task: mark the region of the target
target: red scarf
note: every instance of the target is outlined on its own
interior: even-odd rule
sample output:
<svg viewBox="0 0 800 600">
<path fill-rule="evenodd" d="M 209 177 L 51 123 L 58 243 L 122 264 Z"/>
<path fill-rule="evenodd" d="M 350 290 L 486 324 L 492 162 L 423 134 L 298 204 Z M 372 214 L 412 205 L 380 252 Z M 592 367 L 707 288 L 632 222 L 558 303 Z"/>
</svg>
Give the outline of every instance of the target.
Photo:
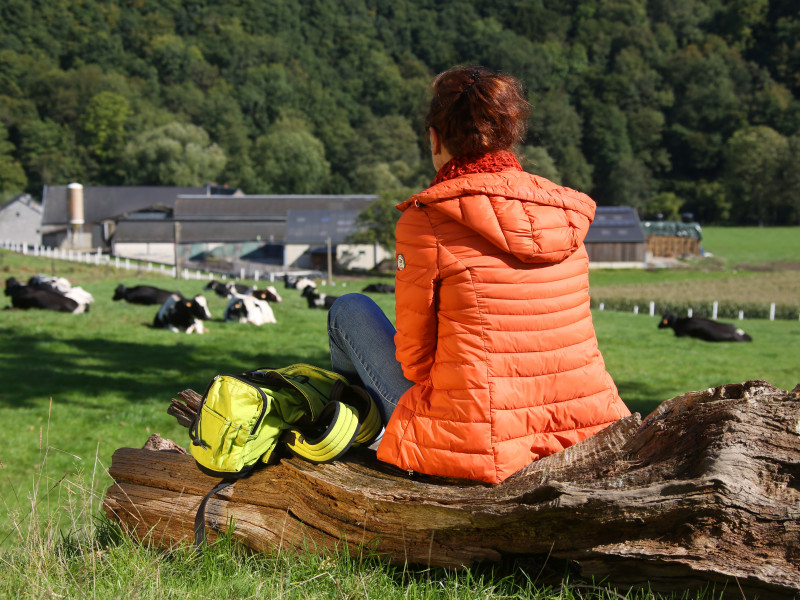
<svg viewBox="0 0 800 600">
<path fill-rule="evenodd" d="M 441 167 L 431 184 L 432 185 L 467 174 L 478 173 L 492 173 L 507 170 L 523 170 L 515 155 L 509 151 L 497 151 L 478 155 L 462 155 L 453 158 Z"/>
</svg>

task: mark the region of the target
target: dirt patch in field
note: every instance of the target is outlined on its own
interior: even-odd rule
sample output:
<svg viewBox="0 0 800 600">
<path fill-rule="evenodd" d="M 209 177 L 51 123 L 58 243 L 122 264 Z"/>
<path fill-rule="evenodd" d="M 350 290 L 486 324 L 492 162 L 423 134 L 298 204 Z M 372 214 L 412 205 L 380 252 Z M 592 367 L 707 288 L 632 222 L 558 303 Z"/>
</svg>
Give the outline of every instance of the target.
<svg viewBox="0 0 800 600">
<path fill-rule="evenodd" d="M 618 299 L 643 299 L 657 301 L 720 301 L 750 303 L 776 303 L 790 305 L 797 305 L 800 298 L 800 269 L 789 269 L 750 272 L 743 269 L 729 277 L 705 279 L 689 279 L 682 281 L 666 281 L 650 283 L 592 286 L 592 296 L 597 299 L 607 300 Z"/>
<path fill-rule="evenodd" d="M 756 265 L 745 263 L 737 265 L 734 269 L 758 272 L 791 271 L 800 271 L 800 262 L 773 262 L 769 263 L 757 264 Z"/>
</svg>

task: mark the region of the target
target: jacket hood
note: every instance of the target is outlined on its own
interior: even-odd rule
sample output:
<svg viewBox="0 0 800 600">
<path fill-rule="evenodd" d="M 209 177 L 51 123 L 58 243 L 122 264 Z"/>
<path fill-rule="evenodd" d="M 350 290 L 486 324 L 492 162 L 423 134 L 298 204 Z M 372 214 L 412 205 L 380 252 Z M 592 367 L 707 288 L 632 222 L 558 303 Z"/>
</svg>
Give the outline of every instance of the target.
<svg viewBox="0 0 800 600">
<path fill-rule="evenodd" d="M 560 262 L 577 250 L 583 243 L 595 213 L 595 202 L 588 196 L 575 190 L 560 186 L 544 178 L 522 171 L 503 171 L 494 173 L 481 173 L 465 175 L 436 184 L 396 206 L 402 211 L 414 206 L 435 210 L 472 229 L 500 249 L 527 263 Z"/>
</svg>

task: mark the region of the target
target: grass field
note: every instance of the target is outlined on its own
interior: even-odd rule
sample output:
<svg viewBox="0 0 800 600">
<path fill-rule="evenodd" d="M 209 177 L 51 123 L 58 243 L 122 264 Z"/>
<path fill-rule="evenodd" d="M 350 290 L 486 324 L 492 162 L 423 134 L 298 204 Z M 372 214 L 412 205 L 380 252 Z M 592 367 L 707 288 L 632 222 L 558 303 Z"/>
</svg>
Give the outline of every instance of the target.
<svg viewBox="0 0 800 600">
<path fill-rule="evenodd" d="M 285 301 L 274 306 L 278 324 L 257 327 L 220 321 L 225 301 L 206 292 L 214 319 L 206 335 L 179 335 L 150 326 L 157 307 L 136 306 L 110 300 L 116 284 L 150 284 L 178 289 L 187 296 L 202 292 L 203 281 L 176 281 L 150 275 L 0 252 L 0 272 L 23 280 L 38 272 L 61 275 L 92 293 L 96 300 L 89 314 L 75 315 L 36 311 L 0 311 L 0 402 L 5 424 L 0 429 L 0 549 L 28 548 L 45 522 L 47 531 L 74 532 L 90 526 L 100 513 L 100 500 L 111 482 L 105 471 L 117 447 L 141 447 L 152 432 L 187 445 L 187 432 L 165 413 L 171 397 L 185 388 L 200 390 L 217 373 L 302 362 L 328 367 L 325 311 L 310 311 L 297 291 L 280 289 Z M 800 347 L 800 321 L 743 320 L 742 325 L 755 339 L 750 344 L 711 344 L 691 339 L 675 338 L 670 330 L 657 330 L 657 317 L 597 310 L 593 315 L 602 353 L 626 403 L 635 411 L 647 413 L 662 401 L 688 391 L 751 379 L 764 379 L 782 388 L 793 388 L 800 380 L 797 356 Z M 784 267 L 800 255 L 797 230 L 708 230 L 704 246 L 715 254 L 714 263 L 689 264 L 684 268 L 658 271 L 592 272 L 592 293 L 614 286 L 663 289 L 686 282 L 720 286 L 767 273 L 789 274 L 790 285 L 796 285 L 799 271 Z M 334 294 L 360 290 L 367 281 L 342 281 L 324 291 Z M 376 293 L 374 297 L 389 315 L 393 314 L 393 297 Z M 748 293 L 760 292 L 762 298 L 772 289 L 760 284 L 746 287 Z M 760 249 L 775 241 L 780 247 L 773 253 Z M 84 501 L 92 508 L 75 509 Z M 688 285 L 685 295 L 699 289 Z"/>
</svg>

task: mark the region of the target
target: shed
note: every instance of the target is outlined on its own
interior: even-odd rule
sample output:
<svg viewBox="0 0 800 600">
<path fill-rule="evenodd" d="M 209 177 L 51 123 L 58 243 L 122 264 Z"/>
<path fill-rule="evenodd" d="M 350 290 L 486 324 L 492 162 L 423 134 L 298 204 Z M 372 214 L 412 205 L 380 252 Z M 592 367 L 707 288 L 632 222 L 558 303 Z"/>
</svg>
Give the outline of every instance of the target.
<svg viewBox="0 0 800 600">
<path fill-rule="evenodd" d="M 632 207 L 614 206 L 597 206 L 595 217 L 588 231 L 585 242 L 590 261 L 590 267 L 597 268 L 643 267 L 646 259 L 646 238 L 636 210 Z"/>
<path fill-rule="evenodd" d="M 21 194 L 0 206 L 0 241 L 34 246 L 41 243 L 42 209 L 41 205 L 28 194 Z"/>
</svg>

